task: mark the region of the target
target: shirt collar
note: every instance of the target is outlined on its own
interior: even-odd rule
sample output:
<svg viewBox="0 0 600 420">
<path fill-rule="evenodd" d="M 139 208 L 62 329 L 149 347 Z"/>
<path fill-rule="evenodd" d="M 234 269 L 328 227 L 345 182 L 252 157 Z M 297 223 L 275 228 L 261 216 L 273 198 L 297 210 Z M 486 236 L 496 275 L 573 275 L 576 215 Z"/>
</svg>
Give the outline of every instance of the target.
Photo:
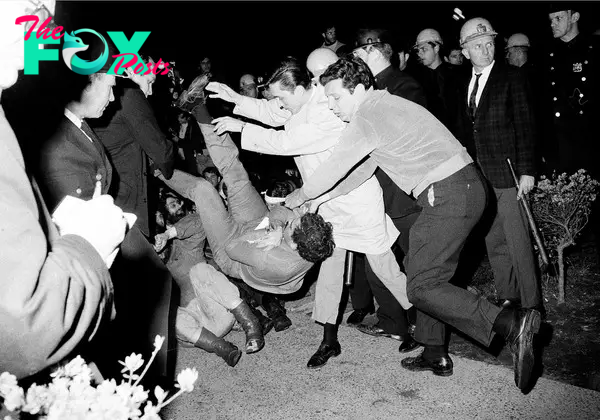
<svg viewBox="0 0 600 420">
<path fill-rule="evenodd" d="M 492 63 L 483 69 L 480 74 L 486 79 L 488 78 L 491 71 L 495 63 L 495 59 Z M 472 75 L 474 76 L 478 73 L 476 73 L 474 68 L 472 68 Z"/>
<path fill-rule="evenodd" d="M 70 109 L 65 108 L 64 111 L 64 115 L 74 124 L 79 128 L 81 129 L 82 124 L 82 120 L 69 110 Z"/>
</svg>

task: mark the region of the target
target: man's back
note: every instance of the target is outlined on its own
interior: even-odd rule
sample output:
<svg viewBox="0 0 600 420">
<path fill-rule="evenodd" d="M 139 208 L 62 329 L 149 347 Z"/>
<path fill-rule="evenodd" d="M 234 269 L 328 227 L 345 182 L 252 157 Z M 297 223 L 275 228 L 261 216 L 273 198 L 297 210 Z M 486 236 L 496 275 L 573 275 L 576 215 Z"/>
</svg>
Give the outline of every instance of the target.
<svg viewBox="0 0 600 420">
<path fill-rule="evenodd" d="M 95 122 L 94 129 L 105 146 L 118 176 L 115 203 L 125 211 L 135 213 L 138 217 L 137 224 L 144 234 L 149 235 L 149 230 L 147 168 L 147 155 L 151 158 L 165 176 L 170 177 L 174 167 L 175 154 L 173 145 L 166 139 L 161 130 L 150 106 L 141 90 L 131 82 L 123 88 L 119 103 L 112 105 L 118 109 L 107 110 L 107 117 Z"/>
</svg>

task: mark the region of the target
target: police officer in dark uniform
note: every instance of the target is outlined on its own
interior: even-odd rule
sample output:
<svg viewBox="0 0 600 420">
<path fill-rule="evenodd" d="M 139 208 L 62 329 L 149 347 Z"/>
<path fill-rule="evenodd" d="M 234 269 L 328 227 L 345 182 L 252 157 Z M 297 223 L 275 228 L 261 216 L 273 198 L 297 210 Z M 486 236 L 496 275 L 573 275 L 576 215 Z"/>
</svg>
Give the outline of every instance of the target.
<svg viewBox="0 0 600 420">
<path fill-rule="evenodd" d="M 600 39 L 596 36 L 580 33 L 579 28 L 580 11 L 574 9 L 574 5 L 570 3 L 554 3 L 549 10 L 549 18 L 554 39 L 550 44 L 545 54 L 545 63 L 542 69 L 545 75 L 543 92 L 547 93 L 543 109 L 544 119 L 543 123 L 545 138 L 548 142 L 547 147 L 543 152 L 549 169 L 562 173 L 571 174 L 583 168 L 595 179 L 600 180 L 600 166 L 594 150 L 600 139 L 600 56 Z M 596 200 L 593 205 L 590 226 L 595 238 L 598 251 L 600 253 L 600 200 Z"/>
<path fill-rule="evenodd" d="M 597 178 L 600 174 L 594 152 L 594 144 L 600 137 L 600 129 L 597 121 L 600 115 L 600 45 L 597 38 L 579 32 L 578 23 L 581 13 L 568 7 L 573 7 L 570 3 L 552 4 L 549 14 L 550 23 L 554 39 L 550 44 L 544 58 L 544 91 L 547 95 L 545 99 L 544 114 L 546 132 L 545 138 L 549 140 L 550 150 L 545 150 L 544 157 L 550 168 L 562 172 L 572 173 L 579 169 L 584 168 Z"/>
</svg>

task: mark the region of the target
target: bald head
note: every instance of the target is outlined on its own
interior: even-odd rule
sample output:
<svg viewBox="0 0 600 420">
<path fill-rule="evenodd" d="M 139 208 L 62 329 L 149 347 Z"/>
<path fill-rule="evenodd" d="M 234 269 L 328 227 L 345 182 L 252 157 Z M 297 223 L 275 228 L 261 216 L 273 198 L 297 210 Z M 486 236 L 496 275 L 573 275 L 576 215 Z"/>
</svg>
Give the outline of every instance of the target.
<svg viewBox="0 0 600 420">
<path fill-rule="evenodd" d="M 309 54 L 306 63 L 307 68 L 314 75 L 314 80 L 318 80 L 318 79 L 330 65 L 336 62 L 339 58 L 336 53 L 331 50 L 327 48 L 318 48 Z"/>
<path fill-rule="evenodd" d="M 258 92 L 256 80 L 254 76 L 250 74 L 244 74 L 239 81 L 239 86 L 240 94 L 254 98 L 258 98 Z"/>
</svg>

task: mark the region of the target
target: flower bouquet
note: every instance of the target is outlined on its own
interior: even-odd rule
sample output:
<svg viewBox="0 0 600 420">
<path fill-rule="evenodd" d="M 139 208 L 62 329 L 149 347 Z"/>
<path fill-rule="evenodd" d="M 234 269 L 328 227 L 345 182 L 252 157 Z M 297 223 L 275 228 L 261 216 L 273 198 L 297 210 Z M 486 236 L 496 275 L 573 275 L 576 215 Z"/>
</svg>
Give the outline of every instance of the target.
<svg viewBox="0 0 600 420">
<path fill-rule="evenodd" d="M 169 392 L 164 390 L 159 386 L 155 386 L 152 401 L 149 397 L 149 392 L 142 387 L 140 383 L 164 342 L 164 337 L 156 336 L 154 343 L 154 350 L 149 361 L 140 374 L 136 373 L 145 365 L 140 354 L 132 354 L 121 361 L 123 378 L 119 384 L 113 379 L 103 381 L 96 386 L 92 379 L 92 370 L 79 355 L 50 374 L 52 381 L 45 385 L 32 384 L 26 391 L 19 386 L 15 376 L 7 372 L 0 374 L 0 394 L 5 409 L 17 415 L 15 419 L 22 413 L 27 413 L 30 418 L 53 420 L 107 419 L 114 420 L 138 419 L 143 420 L 160 420 L 159 411 L 184 392 L 191 392 L 198 377 L 198 370 L 186 368 L 178 374 L 176 387 L 178 391 L 169 396 Z M 2 420 L 13 419 L 10 415 Z"/>
</svg>

